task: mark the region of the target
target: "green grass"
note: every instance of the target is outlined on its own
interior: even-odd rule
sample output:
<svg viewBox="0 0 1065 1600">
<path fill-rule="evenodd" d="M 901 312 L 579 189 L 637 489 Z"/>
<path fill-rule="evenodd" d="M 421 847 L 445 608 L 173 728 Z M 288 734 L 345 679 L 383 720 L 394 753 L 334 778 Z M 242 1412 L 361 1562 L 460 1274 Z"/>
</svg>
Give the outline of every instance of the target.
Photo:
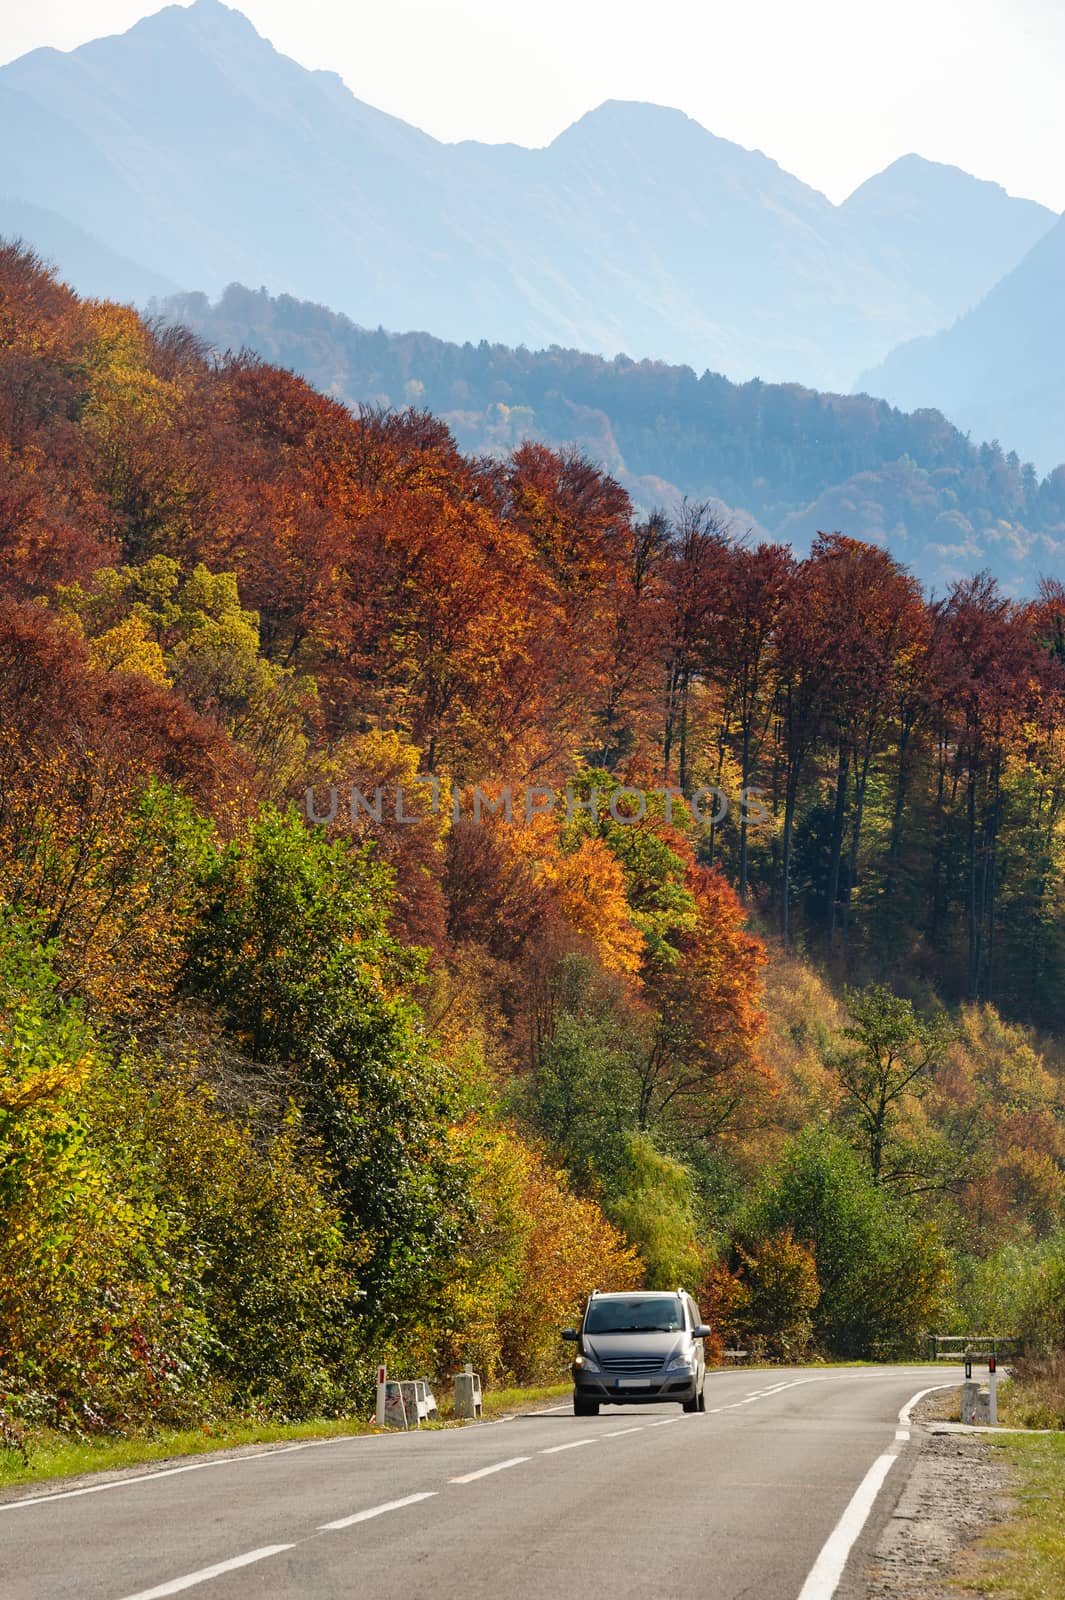
<svg viewBox="0 0 1065 1600">
<path fill-rule="evenodd" d="M 9 1487 L 98 1471 L 121 1469 L 174 1457 L 203 1454 L 248 1445 L 373 1432 L 372 1424 L 357 1418 L 291 1423 L 234 1422 L 178 1431 L 162 1431 L 124 1436 L 81 1437 L 50 1430 L 30 1430 L 25 1438 L 30 1465 L 26 1466 L 17 1450 L 0 1448 L 0 1487 Z"/>
<path fill-rule="evenodd" d="M 994 1556 L 980 1566 L 976 1574 L 966 1573 L 966 1583 L 977 1592 L 1004 1596 L 1011 1600 L 1060 1600 L 1065 1590 L 1065 1433 L 1044 1435 L 986 1436 L 990 1447 L 1001 1452 L 1016 1472 L 1018 1509 L 1014 1520 L 988 1534 L 980 1545 Z"/>
<path fill-rule="evenodd" d="M 118 1436 L 80 1437 L 52 1430 L 30 1430 L 25 1438 L 30 1465 L 24 1464 L 17 1450 L 0 1447 L 0 1489 L 103 1471 L 114 1471 L 177 1457 L 203 1454 L 248 1445 L 327 1438 L 375 1432 L 374 1424 L 360 1417 L 289 1424 L 251 1421 L 214 1424 L 195 1429 Z M 561 1400 L 572 1392 L 570 1383 L 531 1388 L 491 1391 L 484 1394 L 484 1418 L 491 1419 L 528 1406 Z M 443 1423 L 450 1421 L 450 1398 L 440 1397 Z"/>
<path fill-rule="evenodd" d="M 572 1381 L 553 1385 L 527 1389 L 515 1388 L 483 1393 L 483 1416 L 489 1419 L 536 1404 L 555 1402 L 568 1398 L 572 1393 Z"/>
</svg>

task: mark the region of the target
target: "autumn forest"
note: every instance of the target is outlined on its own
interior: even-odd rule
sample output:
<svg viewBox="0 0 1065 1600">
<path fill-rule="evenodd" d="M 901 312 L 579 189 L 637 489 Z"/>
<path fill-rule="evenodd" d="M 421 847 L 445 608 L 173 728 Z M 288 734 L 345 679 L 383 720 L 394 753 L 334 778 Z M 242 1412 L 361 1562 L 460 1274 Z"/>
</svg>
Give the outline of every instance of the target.
<svg viewBox="0 0 1065 1600">
<path fill-rule="evenodd" d="M 565 1369 L 558 1333 L 591 1287 L 687 1283 L 713 1325 L 716 1350 L 739 1343 L 769 1357 L 911 1355 L 929 1335 L 978 1325 L 1060 1344 L 1065 1297 L 1065 588 L 1049 577 L 1022 602 L 980 572 L 935 599 L 883 548 L 825 528 L 807 553 L 746 538 L 705 505 L 637 515 L 624 489 L 578 454 L 526 442 L 502 460 L 464 456 L 444 423 L 422 410 L 356 412 L 249 354 L 216 357 L 190 332 L 73 294 L 25 248 L 0 246 L 0 1417 L 104 1431 L 236 1415 L 298 1418 L 366 1412 L 378 1359 L 444 1377 L 469 1359 L 494 1382 L 534 1383 Z"/>
</svg>

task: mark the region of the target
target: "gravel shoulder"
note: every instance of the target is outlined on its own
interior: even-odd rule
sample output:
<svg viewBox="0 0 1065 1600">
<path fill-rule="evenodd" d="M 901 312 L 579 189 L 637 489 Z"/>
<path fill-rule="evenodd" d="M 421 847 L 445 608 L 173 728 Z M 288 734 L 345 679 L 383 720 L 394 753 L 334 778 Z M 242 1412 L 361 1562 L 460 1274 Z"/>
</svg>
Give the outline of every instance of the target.
<svg viewBox="0 0 1065 1600">
<path fill-rule="evenodd" d="M 997 1553 L 975 1545 L 986 1533 L 1010 1520 L 1015 1510 L 1015 1475 L 999 1451 L 992 1451 L 980 1435 L 934 1434 L 921 1425 L 957 1417 L 957 1391 L 943 1391 L 929 1396 L 915 1408 L 913 1441 L 903 1459 L 909 1475 L 864 1572 L 863 1600 L 959 1600 L 985 1592 L 976 1585 Z"/>
</svg>

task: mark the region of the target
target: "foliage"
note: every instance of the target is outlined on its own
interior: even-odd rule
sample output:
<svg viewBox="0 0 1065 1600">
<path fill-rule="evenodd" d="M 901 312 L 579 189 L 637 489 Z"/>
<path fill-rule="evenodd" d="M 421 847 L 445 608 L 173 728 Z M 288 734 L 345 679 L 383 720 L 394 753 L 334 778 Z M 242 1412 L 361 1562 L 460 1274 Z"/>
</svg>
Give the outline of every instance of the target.
<svg viewBox="0 0 1065 1600">
<path fill-rule="evenodd" d="M 646 1133 L 634 1133 L 629 1137 L 614 1191 L 606 1200 L 606 1211 L 638 1249 L 644 1265 L 644 1276 L 647 1287 L 662 1288 L 698 1281 L 701 1262 L 697 1237 L 696 1198 L 691 1174 L 682 1163 L 658 1149 Z"/>
<path fill-rule="evenodd" d="M 247 354 L 208 359 L 195 337 L 71 295 L 29 252 L 0 245 L 0 1192 L 7 1250 L 0 1268 L 0 1355 L 8 1410 L 83 1426 L 134 1426 L 201 1413 L 340 1414 L 364 1403 L 377 1359 L 442 1372 L 470 1355 L 500 1379 L 554 1375 L 564 1357 L 555 1335 L 593 1285 L 694 1284 L 725 1337 L 836 1352 L 909 1351 L 923 1329 L 973 1316 L 1020 1321 L 1037 1344 L 1058 1338 L 1056 1266 L 1065 1195 L 1061 978 L 1065 970 L 1065 593 L 1052 581 L 1021 603 L 981 576 L 931 600 L 880 544 L 820 533 L 807 555 L 735 535 L 712 502 L 636 515 L 622 487 L 573 451 L 520 442 L 508 456 L 465 458 L 445 423 L 423 411 L 358 413 Z M 906 492 L 1062 521 L 1061 484 L 1037 485 L 929 421 L 872 417 L 918 465 L 890 470 Z M 762 488 L 783 516 L 818 492 L 792 424 L 826 427 L 845 470 L 865 467 L 869 406 L 751 391 L 718 439 L 727 456 L 755 417 L 782 450 Z M 631 393 L 675 379 L 632 364 L 622 374 Z M 702 381 L 698 404 L 729 410 L 727 391 Z"/>
<path fill-rule="evenodd" d="M 785 1232 L 811 1251 L 821 1292 L 814 1315 L 814 1337 L 834 1354 L 859 1358 L 879 1352 L 911 1352 L 935 1321 L 943 1303 L 947 1285 L 947 1257 L 933 1225 L 913 1219 L 896 1199 L 874 1183 L 849 1147 L 833 1135 L 814 1129 L 800 1136 L 775 1170 L 767 1174 L 760 1193 L 740 1222 L 739 1241 Z"/>
<path fill-rule="evenodd" d="M 797 1243 L 787 1231 L 758 1241 L 750 1251 L 741 1247 L 739 1253 L 743 1303 L 737 1322 L 739 1335 L 750 1348 L 764 1349 L 770 1356 L 787 1361 L 801 1360 L 807 1353 L 813 1333 L 813 1315 L 821 1294 L 812 1250 Z"/>
</svg>

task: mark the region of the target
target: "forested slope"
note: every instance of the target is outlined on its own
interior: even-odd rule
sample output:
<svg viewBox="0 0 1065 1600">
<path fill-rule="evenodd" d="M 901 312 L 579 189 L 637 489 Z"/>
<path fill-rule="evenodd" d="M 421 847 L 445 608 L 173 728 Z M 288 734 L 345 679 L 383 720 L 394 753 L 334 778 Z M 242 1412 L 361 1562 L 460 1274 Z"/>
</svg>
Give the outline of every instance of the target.
<svg viewBox="0 0 1065 1600">
<path fill-rule="evenodd" d="M 493 1379 L 558 1370 L 558 1330 L 593 1284 L 691 1281 L 723 1338 L 759 1339 L 770 1352 L 912 1350 L 930 1325 L 989 1313 L 996 1284 L 1009 1284 L 1009 1317 L 1035 1329 L 1056 1315 L 1065 1185 L 1060 1015 L 1065 596 L 1053 587 L 1023 607 L 976 579 L 934 604 L 884 550 L 826 535 L 804 562 L 780 546 L 737 544 L 704 508 L 640 519 L 617 484 L 579 458 L 530 444 L 504 460 L 469 460 L 429 413 L 357 416 L 292 375 L 244 356 L 211 362 L 187 332 L 148 326 L 127 308 L 78 300 L 20 248 L 0 251 L 0 1221 L 0 1390 L 6 1415 L 90 1429 L 237 1412 L 301 1416 L 365 1406 L 372 1365 L 383 1356 L 443 1373 L 470 1357 Z"/>
<path fill-rule="evenodd" d="M 323 307 L 233 286 L 212 306 L 203 295 L 180 296 L 162 305 L 163 314 L 193 327 L 221 351 L 246 348 L 302 374 L 315 386 L 349 402 L 391 407 L 425 406 L 445 419 L 463 449 L 501 456 L 530 438 L 557 447 L 573 443 L 620 480 L 642 508 L 712 497 L 733 511 L 737 527 L 766 531 L 805 550 L 819 529 L 842 527 L 849 535 L 884 545 L 926 584 L 944 592 L 950 583 L 986 567 L 1014 596 L 1035 596 L 1040 578 L 1060 572 L 1065 551 L 1065 466 L 1042 479 L 1003 444 L 973 441 L 930 408 L 907 413 L 866 395 L 822 394 L 795 384 L 732 383 L 718 373 L 620 357 L 612 361 L 574 350 L 450 344 L 423 333 L 395 334 L 364 329 Z"/>
</svg>

